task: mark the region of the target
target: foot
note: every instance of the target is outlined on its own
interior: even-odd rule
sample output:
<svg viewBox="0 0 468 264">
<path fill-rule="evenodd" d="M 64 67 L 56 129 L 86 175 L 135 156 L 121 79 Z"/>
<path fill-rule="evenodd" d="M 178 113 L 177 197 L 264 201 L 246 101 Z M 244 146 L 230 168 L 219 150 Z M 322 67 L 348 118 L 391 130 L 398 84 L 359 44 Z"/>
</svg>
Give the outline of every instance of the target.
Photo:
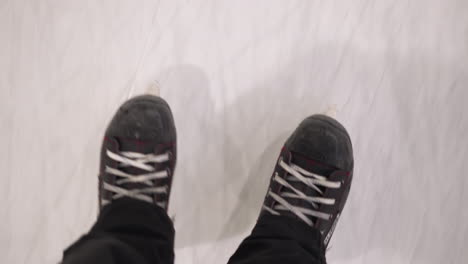
<svg viewBox="0 0 468 264">
<path fill-rule="evenodd" d="M 100 208 L 119 198 L 128 197 L 158 205 L 167 211 L 172 182 L 176 161 L 176 131 L 170 107 L 162 98 L 150 95 L 144 95 L 130 99 L 121 106 L 113 118 L 106 131 L 101 150 L 101 159 L 99 181 L 99 202 Z"/>
<path fill-rule="evenodd" d="M 280 215 L 295 218 L 321 231 L 322 236 L 322 243 L 327 247 L 337 222 L 347 199 L 353 176 L 353 154 L 351 140 L 345 128 L 335 120 L 327 116 L 321 115 L 313 115 L 304 120 L 286 142 L 281 152 L 272 177 L 262 210 L 262 214 Z"/>
</svg>

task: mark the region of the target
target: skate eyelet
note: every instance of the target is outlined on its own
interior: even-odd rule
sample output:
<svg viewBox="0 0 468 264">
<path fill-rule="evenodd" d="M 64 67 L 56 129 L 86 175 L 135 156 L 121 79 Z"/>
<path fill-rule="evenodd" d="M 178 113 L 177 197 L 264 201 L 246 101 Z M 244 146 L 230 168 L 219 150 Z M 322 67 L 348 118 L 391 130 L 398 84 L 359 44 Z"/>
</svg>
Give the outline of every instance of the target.
<svg viewBox="0 0 468 264">
<path fill-rule="evenodd" d="M 171 169 L 170 168 L 166 168 L 166 171 L 169 178 L 171 174 Z"/>
<path fill-rule="evenodd" d="M 173 156 L 172 151 L 168 151 L 167 153 L 168 155 L 168 159 L 169 161 L 172 160 Z"/>
<path fill-rule="evenodd" d="M 278 164 L 282 162 L 283 161 L 283 157 L 281 155 L 278 160 Z"/>
<path fill-rule="evenodd" d="M 279 177 L 279 174 L 276 170 L 274 173 L 274 176 L 272 180 L 275 180 L 275 178 Z"/>
</svg>

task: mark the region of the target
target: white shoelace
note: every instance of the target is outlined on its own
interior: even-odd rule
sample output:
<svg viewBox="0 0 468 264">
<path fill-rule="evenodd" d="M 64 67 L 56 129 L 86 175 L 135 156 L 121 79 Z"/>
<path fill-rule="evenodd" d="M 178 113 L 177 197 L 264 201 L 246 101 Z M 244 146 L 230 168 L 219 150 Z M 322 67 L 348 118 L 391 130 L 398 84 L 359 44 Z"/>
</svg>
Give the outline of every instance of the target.
<svg viewBox="0 0 468 264">
<path fill-rule="evenodd" d="M 113 193 L 112 199 L 117 199 L 126 196 L 152 203 L 154 199 L 150 196 L 155 193 L 167 193 L 168 185 L 157 187 L 155 187 L 152 180 L 167 178 L 169 176 L 167 170 L 161 171 L 155 171 L 155 168 L 147 163 L 162 163 L 168 161 L 170 157 L 169 153 L 159 155 L 149 154 L 145 154 L 134 152 L 121 152 L 117 154 L 109 150 L 106 151 L 107 156 L 113 160 L 118 161 L 122 167 L 126 167 L 130 166 L 138 168 L 149 172 L 145 174 L 135 175 L 124 172 L 118 169 L 106 166 L 105 171 L 110 174 L 120 177 L 120 179 L 117 179 L 115 185 L 104 182 L 103 185 L 104 189 Z M 123 188 L 117 185 L 124 184 L 125 183 L 141 183 L 146 185 L 149 187 L 129 190 Z M 167 202 L 158 202 L 157 204 L 165 209 Z M 103 200 L 103 204 L 106 204 L 110 202 L 109 200 Z"/>
<path fill-rule="evenodd" d="M 308 216 L 310 216 L 326 220 L 330 219 L 331 215 L 315 210 L 291 205 L 285 198 L 292 198 L 305 200 L 311 204 L 313 208 L 318 209 L 318 204 L 334 205 L 335 199 L 319 197 L 310 197 L 295 188 L 289 183 L 278 175 L 276 172 L 273 180 L 289 189 L 293 191 L 288 193 L 285 189 L 278 195 L 269 190 L 268 194 L 278 203 L 272 208 L 265 206 L 262 207 L 273 215 L 280 215 L 279 211 L 290 211 L 296 215 L 302 220 L 312 227 L 313 223 Z M 342 182 L 335 182 L 327 180 L 327 178 L 307 171 L 300 167 L 292 163 L 289 165 L 280 158 L 279 165 L 288 172 L 287 179 L 289 181 L 299 181 L 316 190 L 321 195 L 323 195 L 323 191 L 316 186 L 321 186 L 329 188 L 340 188 Z"/>
</svg>

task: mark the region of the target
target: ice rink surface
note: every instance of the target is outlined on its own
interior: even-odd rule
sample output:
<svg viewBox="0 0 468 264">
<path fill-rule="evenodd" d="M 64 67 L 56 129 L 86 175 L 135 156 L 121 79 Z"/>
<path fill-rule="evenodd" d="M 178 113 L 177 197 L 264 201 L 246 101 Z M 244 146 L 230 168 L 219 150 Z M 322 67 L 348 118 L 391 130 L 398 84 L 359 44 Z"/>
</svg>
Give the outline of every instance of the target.
<svg viewBox="0 0 468 264">
<path fill-rule="evenodd" d="M 101 139 L 106 126 L 117 107 L 130 96 L 143 93 L 151 82 L 157 81 L 162 95 L 172 106 L 178 130 L 179 157 L 170 210 L 176 219 L 176 263 L 225 263 L 256 221 L 276 157 L 284 140 L 303 118 L 336 105 L 338 119 L 346 126 L 353 140 L 356 166 L 352 190 L 327 254 L 328 262 L 339 264 L 409 263 L 440 264 L 465 264 L 468 258 L 468 178 L 466 168 L 468 157 L 468 1 L 464 0 L 288 0 L 124 1 L 0 0 L 0 208 L 0 263 L 58 263 L 64 248 L 90 228 L 97 215 L 97 176 Z"/>
</svg>

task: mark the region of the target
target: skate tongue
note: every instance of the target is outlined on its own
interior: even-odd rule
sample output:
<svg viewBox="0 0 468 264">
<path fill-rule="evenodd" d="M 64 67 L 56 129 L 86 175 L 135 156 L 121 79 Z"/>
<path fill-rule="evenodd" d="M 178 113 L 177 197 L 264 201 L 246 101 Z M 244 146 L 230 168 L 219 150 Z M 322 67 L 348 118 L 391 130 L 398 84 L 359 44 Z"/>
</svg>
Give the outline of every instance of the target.
<svg viewBox="0 0 468 264">
<path fill-rule="evenodd" d="M 153 153 L 154 149 L 154 145 L 151 141 L 142 139 L 125 138 L 125 139 L 121 138 L 117 138 L 121 152 L 135 152 L 145 154 Z"/>
<path fill-rule="evenodd" d="M 291 152 L 291 163 L 296 165 L 307 171 L 321 176 L 328 177 L 336 170 L 336 168 L 322 163 L 316 160 L 311 159 L 300 153 L 296 152 Z M 288 181 L 295 189 L 300 191 L 309 197 L 323 197 L 318 191 L 313 188 L 306 186 L 303 182 L 299 181 Z M 302 199 L 291 198 L 287 198 L 288 203 L 294 206 L 302 208 L 308 208 L 312 210 L 321 210 L 318 208 L 314 208 L 311 203 Z M 293 218 L 298 218 L 293 212 L 289 211 L 285 211 L 281 214 L 284 214 Z M 326 188 L 322 186 L 317 186 L 322 192 L 326 192 Z M 312 216 L 307 216 L 315 223 L 317 220 L 317 218 Z M 307 178 L 312 178 L 309 176 L 303 175 Z M 291 190 L 287 190 L 288 192 Z M 318 205 L 319 207 L 322 205 Z"/>
<path fill-rule="evenodd" d="M 116 138 L 119 142 L 120 152 L 135 152 L 143 154 L 149 154 L 154 152 L 154 148 L 152 143 L 148 140 L 143 140 L 131 138 Z M 134 167 L 130 166 L 124 167 L 119 167 L 120 170 L 127 173 L 136 175 L 149 173 L 149 171 Z M 151 187 L 142 183 L 125 183 L 120 186 L 128 190 Z M 157 171 L 163 165 L 154 163 L 148 165 L 155 167 Z"/>
<path fill-rule="evenodd" d="M 292 152 L 292 158 L 291 162 L 305 170 L 318 175 L 322 176 L 329 177 L 330 174 L 337 170 L 338 169 L 334 167 L 320 162 L 314 159 L 308 158 L 304 155 L 300 153 L 296 152 Z"/>
</svg>

